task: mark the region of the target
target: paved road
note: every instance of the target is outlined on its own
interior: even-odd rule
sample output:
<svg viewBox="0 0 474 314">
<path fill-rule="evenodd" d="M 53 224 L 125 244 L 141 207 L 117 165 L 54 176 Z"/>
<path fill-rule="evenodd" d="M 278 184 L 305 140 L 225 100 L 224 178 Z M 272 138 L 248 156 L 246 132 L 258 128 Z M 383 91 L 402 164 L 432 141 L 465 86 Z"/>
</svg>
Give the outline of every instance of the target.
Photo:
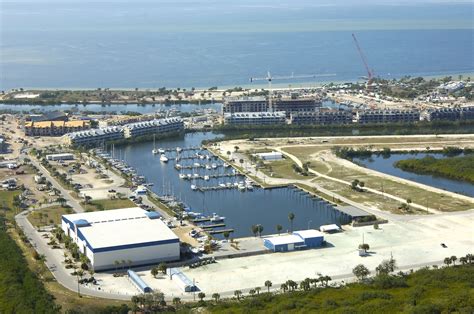
<svg viewBox="0 0 474 314">
<path fill-rule="evenodd" d="M 84 211 L 83 207 L 80 204 L 80 203 L 69 194 L 69 191 L 62 187 L 57 181 L 49 172 L 36 158 L 32 156 L 30 159 L 32 164 L 36 166 L 39 170 L 39 171 L 47 180 L 51 182 L 52 186 L 60 191 L 61 195 L 64 199 L 66 199 L 68 205 L 70 205 L 74 211 L 79 213 Z"/>
<path fill-rule="evenodd" d="M 46 244 L 49 240 L 42 237 L 43 233 L 37 231 L 28 220 L 27 216 L 30 211 L 29 209 L 15 216 L 15 219 L 17 223 L 22 229 L 37 252 L 45 256 L 46 258 L 45 264 L 59 283 L 66 288 L 77 293 L 77 278 L 71 275 L 72 270 L 68 270 L 64 267 L 63 262 L 64 257 L 63 254 L 64 251 L 59 249 L 53 249 Z M 130 300 L 130 296 L 126 295 L 112 294 L 111 293 L 89 288 L 81 285 L 80 290 L 82 294 L 97 297 L 124 300 Z"/>
</svg>

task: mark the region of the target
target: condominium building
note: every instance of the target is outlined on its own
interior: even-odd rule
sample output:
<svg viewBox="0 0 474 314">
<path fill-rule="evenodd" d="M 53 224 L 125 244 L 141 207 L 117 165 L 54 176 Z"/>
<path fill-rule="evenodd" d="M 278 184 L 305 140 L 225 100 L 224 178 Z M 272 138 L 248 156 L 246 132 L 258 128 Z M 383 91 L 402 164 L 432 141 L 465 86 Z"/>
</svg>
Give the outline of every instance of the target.
<svg viewBox="0 0 474 314">
<path fill-rule="evenodd" d="M 366 110 L 362 111 L 357 111 L 356 118 L 357 122 L 362 124 L 369 123 L 387 123 L 406 122 L 416 122 L 420 120 L 420 112 L 416 110 Z"/>
<path fill-rule="evenodd" d="M 224 101 L 223 110 L 224 113 L 258 112 L 266 112 L 270 111 L 277 112 L 286 111 L 286 117 L 289 118 L 291 113 L 296 112 L 312 112 L 321 106 L 321 102 L 315 98 L 311 97 L 300 98 L 295 96 L 290 97 L 273 97 L 270 105 L 269 101 L 264 97 L 250 97 L 228 98 Z"/>
<path fill-rule="evenodd" d="M 251 112 L 263 112 L 268 111 L 267 101 L 265 97 L 234 97 L 232 98 L 226 98 L 223 105 L 223 113 Z"/>
<path fill-rule="evenodd" d="M 352 123 L 352 111 L 329 110 L 324 111 L 310 112 L 299 112 L 291 113 L 290 118 L 290 123 L 299 125 L 302 124 L 318 124 L 322 125 L 337 124 L 348 124 Z"/>
<path fill-rule="evenodd" d="M 306 98 L 288 97 L 283 98 L 276 98 L 272 100 L 271 109 L 269 104 L 269 111 L 285 111 L 288 119 L 292 113 L 303 112 L 315 112 L 317 108 L 321 107 L 321 102 L 311 97 Z"/>
<path fill-rule="evenodd" d="M 263 125 L 286 124 L 286 112 L 242 112 L 240 113 L 224 113 L 224 120 L 225 124 L 232 125 Z"/>
<path fill-rule="evenodd" d="M 30 136 L 59 136 L 63 135 L 67 133 L 85 130 L 90 128 L 90 122 L 81 120 L 74 120 L 72 121 L 29 121 L 25 122 L 24 127 L 25 135 Z"/>
<path fill-rule="evenodd" d="M 449 121 L 466 120 L 470 120 L 474 119 L 474 106 L 468 106 L 470 107 L 454 108 L 430 109 L 424 112 L 423 113 L 423 118 L 428 121 L 437 121 L 442 120 Z"/>
<path fill-rule="evenodd" d="M 96 129 L 92 129 L 76 132 L 69 133 L 64 135 L 63 138 L 64 143 L 68 145 L 81 146 L 89 146 L 94 145 L 105 142 L 119 140 L 124 138 L 123 128 L 118 126 L 114 126 L 110 127 Z"/>
<path fill-rule="evenodd" d="M 143 121 L 124 125 L 124 137 L 127 138 L 137 137 L 152 134 L 161 133 L 182 132 L 184 129 L 184 124 L 182 119 L 178 117 L 172 117 L 174 118 L 158 119 L 147 121 Z"/>
</svg>

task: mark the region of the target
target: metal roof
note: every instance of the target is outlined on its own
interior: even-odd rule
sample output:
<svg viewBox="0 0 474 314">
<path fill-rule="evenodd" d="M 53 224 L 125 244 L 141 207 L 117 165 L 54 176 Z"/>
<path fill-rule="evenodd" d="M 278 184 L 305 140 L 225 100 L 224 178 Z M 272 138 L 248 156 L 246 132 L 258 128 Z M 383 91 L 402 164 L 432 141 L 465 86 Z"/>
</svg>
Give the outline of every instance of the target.
<svg viewBox="0 0 474 314">
<path fill-rule="evenodd" d="M 129 277 L 139 288 L 142 292 L 151 292 L 152 289 L 149 287 L 137 273 L 130 269 L 127 272 Z"/>
<path fill-rule="evenodd" d="M 274 245 L 280 245 L 291 244 L 304 243 L 303 239 L 299 236 L 295 234 L 288 234 L 290 235 L 285 235 L 270 237 L 263 239 L 267 241 L 268 241 Z"/>
<path fill-rule="evenodd" d="M 321 232 L 317 230 L 313 229 L 310 229 L 306 230 L 294 231 L 293 234 L 295 234 L 302 238 L 303 239 L 313 238 L 324 237 L 324 234 Z"/>
<path fill-rule="evenodd" d="M 62 218 L 66 223 L 81 220 L 86 220 L 90 225 L 79 230 L 86 242 L 95 250 L 99 249 L 110 250 L 117 248 L 122 248 L 142 246 L 171 242 L 178 242 L 179 240 L 172 230 L 171 231 L 161 219 L 150 219 L 146 211 L 138 207 L 122 209 L 80 213 L 67 215 L 63 215 Z"/>
</svg>

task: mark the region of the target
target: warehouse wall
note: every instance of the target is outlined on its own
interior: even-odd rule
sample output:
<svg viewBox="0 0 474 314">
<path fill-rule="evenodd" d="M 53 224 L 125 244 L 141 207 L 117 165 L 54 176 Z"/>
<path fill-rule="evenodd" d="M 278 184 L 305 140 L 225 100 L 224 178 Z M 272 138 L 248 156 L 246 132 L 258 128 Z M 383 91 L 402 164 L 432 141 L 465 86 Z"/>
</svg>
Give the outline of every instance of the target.
<svg viewBox="0 0 474 314">
<path fill-rule="evenodd" d="M 180 259 L 180 246 L 178 241 L 174 243 L 160 244 L 157 245 L 141 247 L 101 252 L 95 252 L 91 261 L 95 270 L 115 269 L 114 261 L 125 261 L 132 260 L 132 266 L 158 263 L 164 261 L 175 261 Z"/>
</svg>

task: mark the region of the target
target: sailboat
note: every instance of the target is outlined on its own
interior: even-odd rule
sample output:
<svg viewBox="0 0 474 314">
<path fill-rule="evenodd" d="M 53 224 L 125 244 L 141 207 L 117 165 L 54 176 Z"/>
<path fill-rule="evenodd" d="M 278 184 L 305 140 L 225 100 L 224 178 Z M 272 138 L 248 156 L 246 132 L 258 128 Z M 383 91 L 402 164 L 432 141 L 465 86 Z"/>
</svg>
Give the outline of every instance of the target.
<svg viewBox="0 0 474 314">
<path fill-rule="evenodd" d="M 167 158 L 165 154 L 161 154 L 160 157 L 160 161 L 163 162 L 168 162 L 169 159 Z"/>
<path fill-rule="evenodd" d="M 158 149 L 156 149 L 156 137 L 154 133 L 153 138 L 153 145 L 152 154 L 156 155 L 157 154 L 159 153 Z"/>
</svg>

